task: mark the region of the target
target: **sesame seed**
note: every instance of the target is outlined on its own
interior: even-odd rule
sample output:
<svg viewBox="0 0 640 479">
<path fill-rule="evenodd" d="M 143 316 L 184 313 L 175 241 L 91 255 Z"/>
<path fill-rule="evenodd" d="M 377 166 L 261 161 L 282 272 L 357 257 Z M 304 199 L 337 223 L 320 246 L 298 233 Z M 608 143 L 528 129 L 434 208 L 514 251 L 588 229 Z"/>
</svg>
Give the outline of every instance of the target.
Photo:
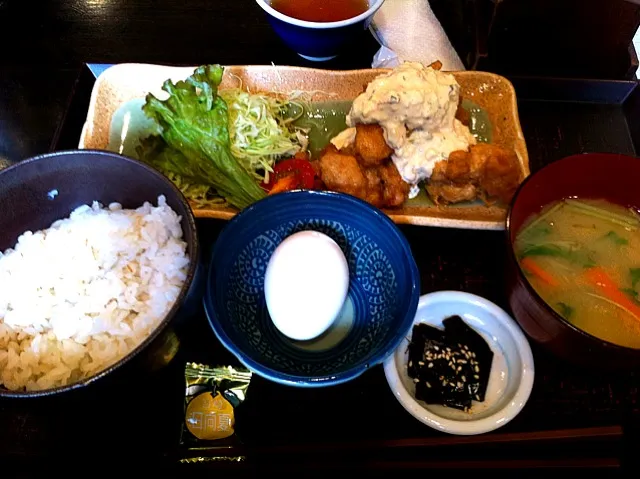
<svg viewBox="0 0 640 479">
<path fill-rule="evenodd" d="M 466 350 L 468 350 L 469 349 L 467 345 L 465 343 L 464 348 Z"/>
<path fill-rule="evenodd" d="M 424 366 L 425 363 L 422 361 L 420 361 L 418 362 L 419 366 Z"/>
<path fill-rule="evenodd" d="M 433 366 L 433 362 L 431 362 L 428 364 L 428 368 L 432 368 Z"/>
<path fill-rule="evenodd" d="M 451 352 L 451 348 L 447 347 L 446 350 L 447 352 Z"/>
<path fill-rule="evenodd" d="M 458 365 L 457 372 L 459 372 L 463 369 L 461 368 L 463 367 L 459 366 Z"/>
<path fill-rule="evenodd" d="M 413 364 L 412 361 L 409 361 L 408 366 L 411 367 L 412 367 Z"/>
<path fill-rule="evenodd" d="M 474 379 L 479 379 L 479 375 L 475 374 L 474 375 Z"/>
<path fill-rule="evenodd" d="M 475 397 L 476 400 L 480 401 L 480 396 L 476 394 Z"/>
<path fill-rule="evenodd" d="M 471 355 L 474 359 L 476 356 L 477 355 L 473 352 L 471 352 Z"/>
<path fill-rule="evenodd" d="M 461 359 L 457 361 L 459 362 L 457 363 L 462 364 L 467 364 L 467 360 Z"/>
<path fill-rule="evenodd" d="M 419 379 L 418 378 L 414 378 L 413 381 L 414 383 L 418 383 L 419 381 Z"/>
<path fill-rule="evenodd" d="M 428 382 L 426 382 L 426 384 L 427 388 L 431 388 L 431 384 Z"/>
<path fill-rule="evenodd" d="M 457 386 L 458 388 L 462 388 L 463 387 L 463 383 L 459 382 L 458 381 Z"/>
<path fill-rule="evenodd" d="M 460 343 L 456 344 L 458 345 L 458 347 L 462 348 L 462 344 Z"/>
<path fill-rule="evenodd" d="M 437 351 L 439 351 L 439 347 L 438 346 L 434 346 L 434 349 Z"/>
<path fill-rule="evenodd" d="M 474 371 L 477 373 L 479 373 L 479 367 L 477 365 L 474 367 Z"/>
<path fill-rule="evenodd" d="M 442 386 L 446 386 L 447 385 L 447 381 L 445 379 L 442 383 Z"/>
<path fill-rule="evenodd" d="M 466 378 L 463 374 L 461 377 L 461 380 L 464 382 L 466 382 Z"/>
</svg>

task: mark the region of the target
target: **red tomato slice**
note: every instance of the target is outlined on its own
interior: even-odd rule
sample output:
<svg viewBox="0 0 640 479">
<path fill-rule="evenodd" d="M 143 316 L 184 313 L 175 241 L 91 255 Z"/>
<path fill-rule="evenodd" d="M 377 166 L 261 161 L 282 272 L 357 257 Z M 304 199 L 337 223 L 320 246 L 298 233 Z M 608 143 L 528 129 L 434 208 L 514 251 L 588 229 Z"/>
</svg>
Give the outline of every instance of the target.
<svg viewBox="0 0 640 479">
<path fill-rule="evenodd" d="M 269 182 L 260 184 L 267 191 L 271 191 L 275 188 L 277 192 L 299 189 L 313 189 L 315 182 L 315 172 L 305 153 L 298 153 L 295 157 L 278 162 L 274 167 L 274 171 L 270 178 Z"/>
</svg>

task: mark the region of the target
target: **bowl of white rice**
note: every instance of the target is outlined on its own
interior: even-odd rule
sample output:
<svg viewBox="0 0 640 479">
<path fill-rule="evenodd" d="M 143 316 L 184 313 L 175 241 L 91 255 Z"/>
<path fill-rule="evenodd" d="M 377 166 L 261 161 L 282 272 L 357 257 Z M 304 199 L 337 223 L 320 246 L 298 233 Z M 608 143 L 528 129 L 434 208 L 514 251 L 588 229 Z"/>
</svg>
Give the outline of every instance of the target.
<svg viewBox="0 0 640 479">
<path fill-rule="evenodd" d="M 0 342 L 0 396 L 44 396 L 84 387 L 130 363 L 149 364 L 148 358 L 162 356 L 167 362 L 175 352 L 160 351 L 183 309 L 199 299 L 196 277 L 199 263 L 199 250 L 194 218 L 186 199 L 167 178 L 142 163 L 116 154 L 101 151 L 79 150 L 47 154 L 23 161 L 0 172 Z"/>
</svg>

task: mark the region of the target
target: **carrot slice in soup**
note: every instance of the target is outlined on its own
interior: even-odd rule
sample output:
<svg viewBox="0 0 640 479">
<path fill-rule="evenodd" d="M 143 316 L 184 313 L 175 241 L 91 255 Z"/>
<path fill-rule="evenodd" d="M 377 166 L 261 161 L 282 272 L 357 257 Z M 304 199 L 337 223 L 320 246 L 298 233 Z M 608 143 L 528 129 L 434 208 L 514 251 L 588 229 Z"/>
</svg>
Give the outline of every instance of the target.
<svg viewBox="0 0 640 479">
<path fill-rule="evenodd" d="M 540 267 L 534 260 L 529 257 L 524 257 L 520 262 L 522 268 L 531 274 L 537 277 L 542 281 L 550 286 L 556 287 L 560 284 L 558 280 L 552 275 Z"/>
</svg>

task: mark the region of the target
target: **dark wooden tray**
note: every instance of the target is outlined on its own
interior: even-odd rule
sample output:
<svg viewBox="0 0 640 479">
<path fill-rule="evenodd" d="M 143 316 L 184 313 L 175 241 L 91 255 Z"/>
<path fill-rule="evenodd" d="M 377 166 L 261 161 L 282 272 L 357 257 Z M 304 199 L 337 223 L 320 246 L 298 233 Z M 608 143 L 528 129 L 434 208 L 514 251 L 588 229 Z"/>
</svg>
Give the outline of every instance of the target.
<svg viewBox="0 0 640 479">
<path fill-rule="evenodd" d="M 492 469 L 496 472 L 527 469 L 537 476 L 543 469 L 600 468 L 607 474 L 634 473 L 637 463 L 638 430 L 640 425 L 639 382 L 638 374 L 604 375 L 565 366 L 535 347 L 536 377 L 533 394 L 519 417 L 497 432 L 475 437 L 453 437 L 431 430 L 408 415 L 389 391 L 381 366 L 376 367 L 350 383 L 325 389 L 299 389 L 282 386 L 254 376 L 246 402 L 237 411 L 237 442 L 199 452 L 187 451 L 179 445 L 183 392 L 182 370 L 186 360 L 215 364 L 238 364 L 220 345 L 208 326 L 204 313 L 193 318 L 181 335 L 182 342 L 177 358 L 162 372 L 113 385 L 107 390 L 93 390 L 57 399 L 0 402 L 0 461 L 10 467 L 58 457 L 113 458 L 106 462 L 133 460 L 164 467 L 229 469 L 238 471 L 273 470 L 290 472 L 301 469 L 308 475 L 326 475 L 327 471 L 356 467 L 382 474 L 391 469 Z M 531 171 L 567 155 L 584 152 L 614 152 L 635 155 L 640 143 L 640 91 L 635 82 L 512 78 L 519 98 L 520 118 L 528 145 Z M 507 309 L 504 279 L 504 233 L 403 226 L 421 273 L 422 293 L 440 290 L 462 290 L 481 295 Z M 58 149 L 76 148 L 94 79 L 86 67 L 80 74 L 53 148 Z M 213 219 L 198 222 L 206 254 L 224 223 Z M 196 464 L 179 464 L 179 458 L 197 455 L 216 456 L 217 460 Z"/>
</svg>

